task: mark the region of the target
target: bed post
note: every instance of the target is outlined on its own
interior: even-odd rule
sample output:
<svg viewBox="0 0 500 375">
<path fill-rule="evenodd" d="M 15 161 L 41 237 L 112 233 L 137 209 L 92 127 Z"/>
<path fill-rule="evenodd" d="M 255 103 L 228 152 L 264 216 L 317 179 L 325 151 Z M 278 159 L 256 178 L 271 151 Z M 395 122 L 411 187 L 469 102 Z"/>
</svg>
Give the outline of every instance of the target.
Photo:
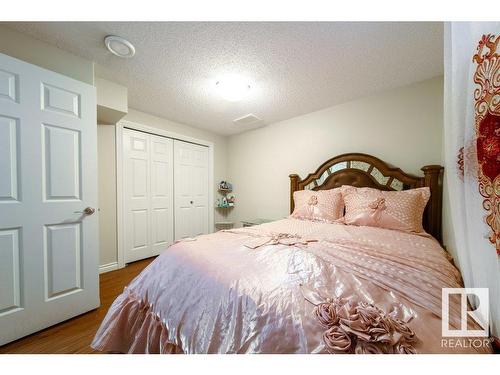
<svg viewBox="0 0 500 375">
<path fill-rule="evenodd" d="M 444 167 L 437 165 L 428 165 L 421 168 L 424 173 L 424 186 L 430 188 L 431 195 L 426 212 L 426 219 L 428 227 L 427 230 L 442 244 L 442 235 L 441 231 L 442 223 L 442 174 Z"/>
<path fill-rule="evenodd" d="M 299 190 L 298 186 L 299 180 L 299 176 L 296 174 L 291 174 L 290 176 L 289 174 L 290 182 L 290 214 L 292 214 L 294 209 L 294 205 L 293 194 L 295 191 Z"/>
</svg>

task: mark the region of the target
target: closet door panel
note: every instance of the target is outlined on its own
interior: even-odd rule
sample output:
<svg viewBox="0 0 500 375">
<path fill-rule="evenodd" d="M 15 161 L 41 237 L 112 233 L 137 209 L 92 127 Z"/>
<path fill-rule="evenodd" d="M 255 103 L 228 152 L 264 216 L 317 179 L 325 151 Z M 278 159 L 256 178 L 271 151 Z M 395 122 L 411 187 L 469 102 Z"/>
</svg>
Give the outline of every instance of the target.
<svg viewBox="0 0 500 375">
<path fill-rule="evenodd" d="M 174 166 L 175 220 L 175 238 L 176 240 L 208 233 L 208 153 L 208 148 L 206 147 L 182 141 L 174 140 Z"/>
<path fill-rule="evenodd" d="M 150 146 L 149 135 L 138 132 L 124 129 L 123 137 L 124 163 L 124 206 L 125 246 L 125 261 L 128 262 L 134 261 L 148 256 L 150 252 L 150 204 L 149 200 L 150 190 L 149 153 Z"/>
<path fill-rule="evenodd" d="M 195 152 L 195 164 L 193 167 L 193 189 L 194 223 L 195 223 L 193 235 L 208 234 L 208 150 L 205 146 Z"/>
<path fill-rule="evenodd" d="M 173 241 L 173 139 L 166 138 L 124 128 L 123 138 L 124 162 L 124 195 L 125 259 L 126 263 L 157 255 L 168 247 Z"/>
<path fill-rule="evenodd" d="M 151 153 L 150 157 L 151 181 L 151 212 L 152 218 L 151 233 L 152 255 L 156 255 L 167 248 L 173 241 L 173 144 L 173 140 L 168 138 L 150 135 Z"/>
<path fill-rule="evenodd" d="M 174 190 L 175 194 L 175 238 L 176 240 L 193 236 L 192 235 L 191 227 L 192 225 L 192 202 L 193 196 L 192 192 L 193 184 L 193 180 L 191 162 L 191 151 L 188 146 L 190 144 L 174 140 L 174 144 L 174 182 L 175 186 Z"/>
</svg>

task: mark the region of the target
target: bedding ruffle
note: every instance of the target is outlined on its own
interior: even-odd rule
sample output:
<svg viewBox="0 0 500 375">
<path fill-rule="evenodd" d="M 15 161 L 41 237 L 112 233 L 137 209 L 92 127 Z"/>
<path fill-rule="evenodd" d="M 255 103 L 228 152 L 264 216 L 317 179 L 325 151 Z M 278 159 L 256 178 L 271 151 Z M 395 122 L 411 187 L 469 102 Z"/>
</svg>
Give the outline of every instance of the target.
<svg viewBox="0 0 500 375">
<path fill-rule="evenodd" d="M 168 340 L 168 331 L 161 319 L 153 310 L 152 305 L 136 296 L 130 291 L 127 290 L 115 300 L 110 309 L 105 319 L 101 325 L 91 345 L 93 349 L 105 352 L 123 353 L 162 354 L 178 354 L 183 353 L 182 349 Z"/>
</svg>

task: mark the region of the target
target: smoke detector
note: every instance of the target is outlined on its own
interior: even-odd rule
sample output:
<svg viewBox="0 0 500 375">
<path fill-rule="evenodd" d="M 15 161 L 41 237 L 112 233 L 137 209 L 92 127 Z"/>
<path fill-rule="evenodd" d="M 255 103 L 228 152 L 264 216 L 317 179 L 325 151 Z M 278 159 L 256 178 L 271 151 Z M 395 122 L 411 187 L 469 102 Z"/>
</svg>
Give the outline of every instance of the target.
<svg viewBox="0 0 500 375">
<path fill-rule="evenodd" d="M 119 36 L 109 35 L 104 40 L 105 45 L 110 52 L 119 57 L 126 58 L 132 58 L 135 54 L 135 48 L 132 43 L 125 39 Z"/>
<path fill-rule="evenodd" d="M 234 124 L 244 126 L 248 126 L 253 125 L 257 123 L 262 121 L 262 120 L 253 114 L 247 114 L 247 115 L 240 117 L 234 120 L 233 121 Z"/>
</svg>

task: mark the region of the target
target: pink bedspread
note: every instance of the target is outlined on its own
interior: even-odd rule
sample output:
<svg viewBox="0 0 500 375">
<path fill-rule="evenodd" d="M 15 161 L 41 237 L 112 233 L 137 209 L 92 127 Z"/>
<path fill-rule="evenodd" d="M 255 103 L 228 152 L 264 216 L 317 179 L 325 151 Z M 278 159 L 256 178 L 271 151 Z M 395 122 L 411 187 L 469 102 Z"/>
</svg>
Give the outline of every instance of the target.
<svg viewBox="0 0 500 375">
<path fill-rule="evenodd" d="M 413 346 L 418 353 L 448 352 L 452 353 L 490 351 L 486 349 L 441 347 L 441 287 L 460 287 L 460 274 L 447 258 L 445 252 L 433 238 L 377 228 L 322 223 L 292 219 L 286 219 L 255 227 L 225 231 L 198 237 L 193 241 L 182 241 L 174 244 L 146 268 L 113 303 L 95 337 L 91 347 L 101 351 L 133 353 L 328 353 L 323 338 L 324 329 L 315 313 L 315 305 L 322 299 L 340 297 L 347 300 L 372 304 L 406 324 L 415 332 L 416 340 Z"/>
</svg>

